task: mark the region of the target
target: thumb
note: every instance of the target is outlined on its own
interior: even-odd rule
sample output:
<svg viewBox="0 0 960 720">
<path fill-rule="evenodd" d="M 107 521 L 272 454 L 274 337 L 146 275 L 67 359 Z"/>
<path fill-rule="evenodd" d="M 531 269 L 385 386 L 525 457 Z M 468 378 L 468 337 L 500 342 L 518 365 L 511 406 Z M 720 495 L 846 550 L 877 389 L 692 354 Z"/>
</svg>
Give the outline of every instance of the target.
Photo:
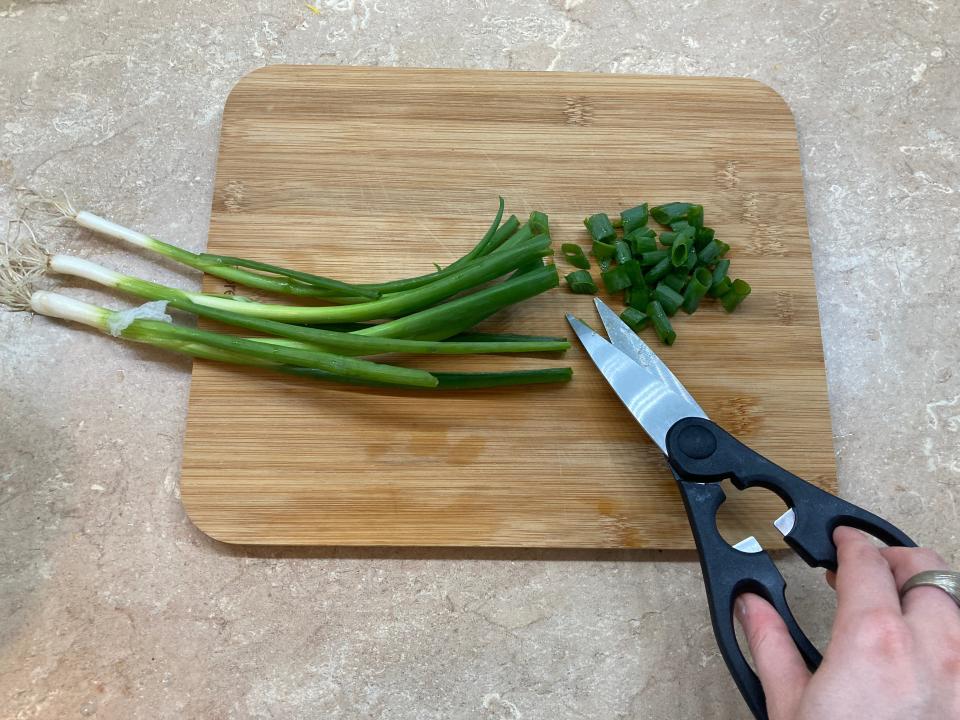
<svg viewBox="0 0 960 720">
<path fill-rule="evenodd" d="M 803 693 L 810 680 L 811 675 L 794 643 L 784 622 L 772 605 L 759 596 L 751 593 L 745 593 L 736 600 L 735 615 L 743 628 L 758 675 L 766 695 L 767 710 L 772 720 L 788 720 L 795 717 Z"/>
</svg>

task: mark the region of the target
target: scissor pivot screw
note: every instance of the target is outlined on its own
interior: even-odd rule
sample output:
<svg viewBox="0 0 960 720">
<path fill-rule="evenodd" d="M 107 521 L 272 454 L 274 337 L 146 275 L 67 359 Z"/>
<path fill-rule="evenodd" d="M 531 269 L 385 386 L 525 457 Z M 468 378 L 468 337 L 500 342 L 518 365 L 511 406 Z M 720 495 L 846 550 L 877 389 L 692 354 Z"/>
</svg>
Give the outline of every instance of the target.
<svg viewBox="0 0 960 720">
<path fill-rule="evenodd" d="M 682 429 L 677 439 L 678 449 L 685 455 L 693 459 L 704 459 L 709 457 L 716 451 L 717 443 L 715 435 L 706 428 L 699 425 L 691 425 Z"/>
</svg>

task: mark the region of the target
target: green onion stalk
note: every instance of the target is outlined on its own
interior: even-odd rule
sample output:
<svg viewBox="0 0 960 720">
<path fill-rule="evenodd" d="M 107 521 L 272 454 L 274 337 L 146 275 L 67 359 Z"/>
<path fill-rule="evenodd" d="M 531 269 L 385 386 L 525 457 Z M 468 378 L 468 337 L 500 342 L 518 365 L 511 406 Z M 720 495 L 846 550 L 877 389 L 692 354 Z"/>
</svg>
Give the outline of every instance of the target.
<svg viewBox="0 0 960 720">
<path fill-rule="evenodd" d="M 200 358 L 241 365 L 260 367 L 314 379 L 368 386 L 419 389 L 460 390 L 564 382 L 572 377 L 571 368 L 551 368 L 498 372 L 452 373 L 406 368 L 323 352 L 308 344 L 266 342 L 261 339 L 240 338 L 207 331 L 174 325 L 165 313 L 166 301 L 155 301 L 131 310 L 115 311 L 48 291 L 35 291 L 30 295 L 29 306 L 35 313 L 84 324 L 107 334 Z"/>
<path fill-rule="evenodd" d="M 52 205 L 64 216 L 84 228 L 101 235 L 122 241 L 230 282 L 268 292 L 307 298 L 321 299 L 338 304 L 349 304 L 378 299 L 383 295 L 415 289 L 452 275 L 476 259 L 490 253 L 517 233 L 522 226 L 514 215 L 501 225 L 505 201 L 501 196 L 495 218 L 481 239 L 473 249 L 447 267 L 428 274 L 378 283 L 347 283 L 321 276 L 249 259 L 209 253 L 195 253 L 152 237 L 85 210 L 77 211 L 70 202 L 57 202 L 41 198 L 40 203 Z"/>
</svg>

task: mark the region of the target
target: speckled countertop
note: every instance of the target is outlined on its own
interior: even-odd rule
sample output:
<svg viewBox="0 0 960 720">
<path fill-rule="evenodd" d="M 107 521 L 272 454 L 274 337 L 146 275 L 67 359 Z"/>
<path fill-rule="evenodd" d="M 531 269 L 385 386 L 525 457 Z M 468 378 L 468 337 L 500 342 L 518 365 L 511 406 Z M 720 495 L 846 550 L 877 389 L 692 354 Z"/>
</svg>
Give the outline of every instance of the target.
<svg viewBox="0 0 960 720">
<path fill-rule="evenodd" d="M 87 1 L 0 2 L 0 210 L 9 217 L 18 184 L 46 190 L 69 187 L 78 201 L 135 227 L 158 228 L 192 248 L 204 247 L 221 107 L 231 87 L 245 72 L 268 63 L 359 64 L 747 76 L 772 84 L 794 109 L 800 136 L 841 486 L 844 496 L 876 508 L 960 566 L 960 357 L 957 247 L 960 242 L 960 7 L 946 0 L 673 2 L 320 0 L 309 8 L 303 2 Z M 192 528 L 178 501 L 177 481 L 189 380 L 188 363 L 22 314 L 0 313 L 0 718 L 389 718 L 394 719 L 745 718 L 745 712 L 714 645 L 696 563 L 688 554 L 636 553 L 304 549 L 276 551 L 222 546 Z M 784 564 L 799 615 L 821 641 L 829 630 L 830 597 L 818 576 L 795 561 Z M 174 283 L 184 278 L 107 244 L 83 244 L 125 266 Z M 80 247 L 79 237 L 65 232 L 60 241 Z"/>
</svg>

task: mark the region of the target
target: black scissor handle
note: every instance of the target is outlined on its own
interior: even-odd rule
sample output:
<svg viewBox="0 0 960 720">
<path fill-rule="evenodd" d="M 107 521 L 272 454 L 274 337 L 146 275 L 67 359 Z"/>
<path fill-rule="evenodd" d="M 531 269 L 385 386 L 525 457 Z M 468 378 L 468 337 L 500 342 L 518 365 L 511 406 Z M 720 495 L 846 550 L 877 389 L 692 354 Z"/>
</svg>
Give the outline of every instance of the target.
<svg viewBox="0 0 960 720">
<path fill-rule="evenodd" d="M 915 543 L 903 532 L 887 521 L 853 504 L 843 500 L 788 472 L 752 450 L 711 421 L 701 418 L 685 418 L 674 424 L 668 432 L 666 439 L 669 461 L 681 479 L 696 482 L 711 482 L 729 478 L 738 489 L 763 487 L 777 494 L 796 513 L 793 527 L 785 537 L 787 544 L 811 566 L 834 570 L 837 566 L 836 548 L 832 538 L 833 531 L 840 525 L 848 525 L 864 531 L 890 546 L 914 547 Z"/>
<path fill-rule="evenodd" d="M 721 654 L 740 692 L 757 720 L 767 720 L 765 697 L 761 683 L 744 656 L 735 634 L 733 612 L 735 599 L 744 592 L 752 592 L 763 597 L 774 606 L 784 621 L 807 666 L 814 671 L 821 662 L 821 655 L 799 626 L 786 602 L 784 578 L 766 552 L 749 553 L 735 549 L 724 540 L 716 527 L 716 514 L 726 495 L 719 484 L 701 484 L 684 481 L 674 470 L 699 553 L 712 625 Z"/>
<path fill-rule="evenodd" d="M 733 623 L 733 604 L 741 593 L 750 592 L 760 595 L 773 605 L 785 623 L 807 666 L 814 671 L 823 659 L 797 623 L 786 601 L 784 578 L 766 552 L 748 553 L 732 547 L 720 534 L 716 524 L 716 512 L 726 497 L 718 481 L 728 477 L 737 488 L 763 487 L 776 493 L 795 512 L 795 524 L 784 539 L 809 565 L 835 570 L 837 565 L 836 549 L 832 539 L 833 530 L 840 525 L 850 525 L 873 535 L 889 545 L 915 546 L 911 539 L 897 528 L 881 518 L 818 488 L 781 468 L 747 447 L 711 421 L 700 418 L 685 418 L 674 424 L 666 435 L 668 458 L 679 486 L 699 553 L 713 627 L 721 653 L 736 684 L 757 720 L 767 720 L 765 697 L 759 679 L 746 661 L 736 639 Z"/>
</svg>

